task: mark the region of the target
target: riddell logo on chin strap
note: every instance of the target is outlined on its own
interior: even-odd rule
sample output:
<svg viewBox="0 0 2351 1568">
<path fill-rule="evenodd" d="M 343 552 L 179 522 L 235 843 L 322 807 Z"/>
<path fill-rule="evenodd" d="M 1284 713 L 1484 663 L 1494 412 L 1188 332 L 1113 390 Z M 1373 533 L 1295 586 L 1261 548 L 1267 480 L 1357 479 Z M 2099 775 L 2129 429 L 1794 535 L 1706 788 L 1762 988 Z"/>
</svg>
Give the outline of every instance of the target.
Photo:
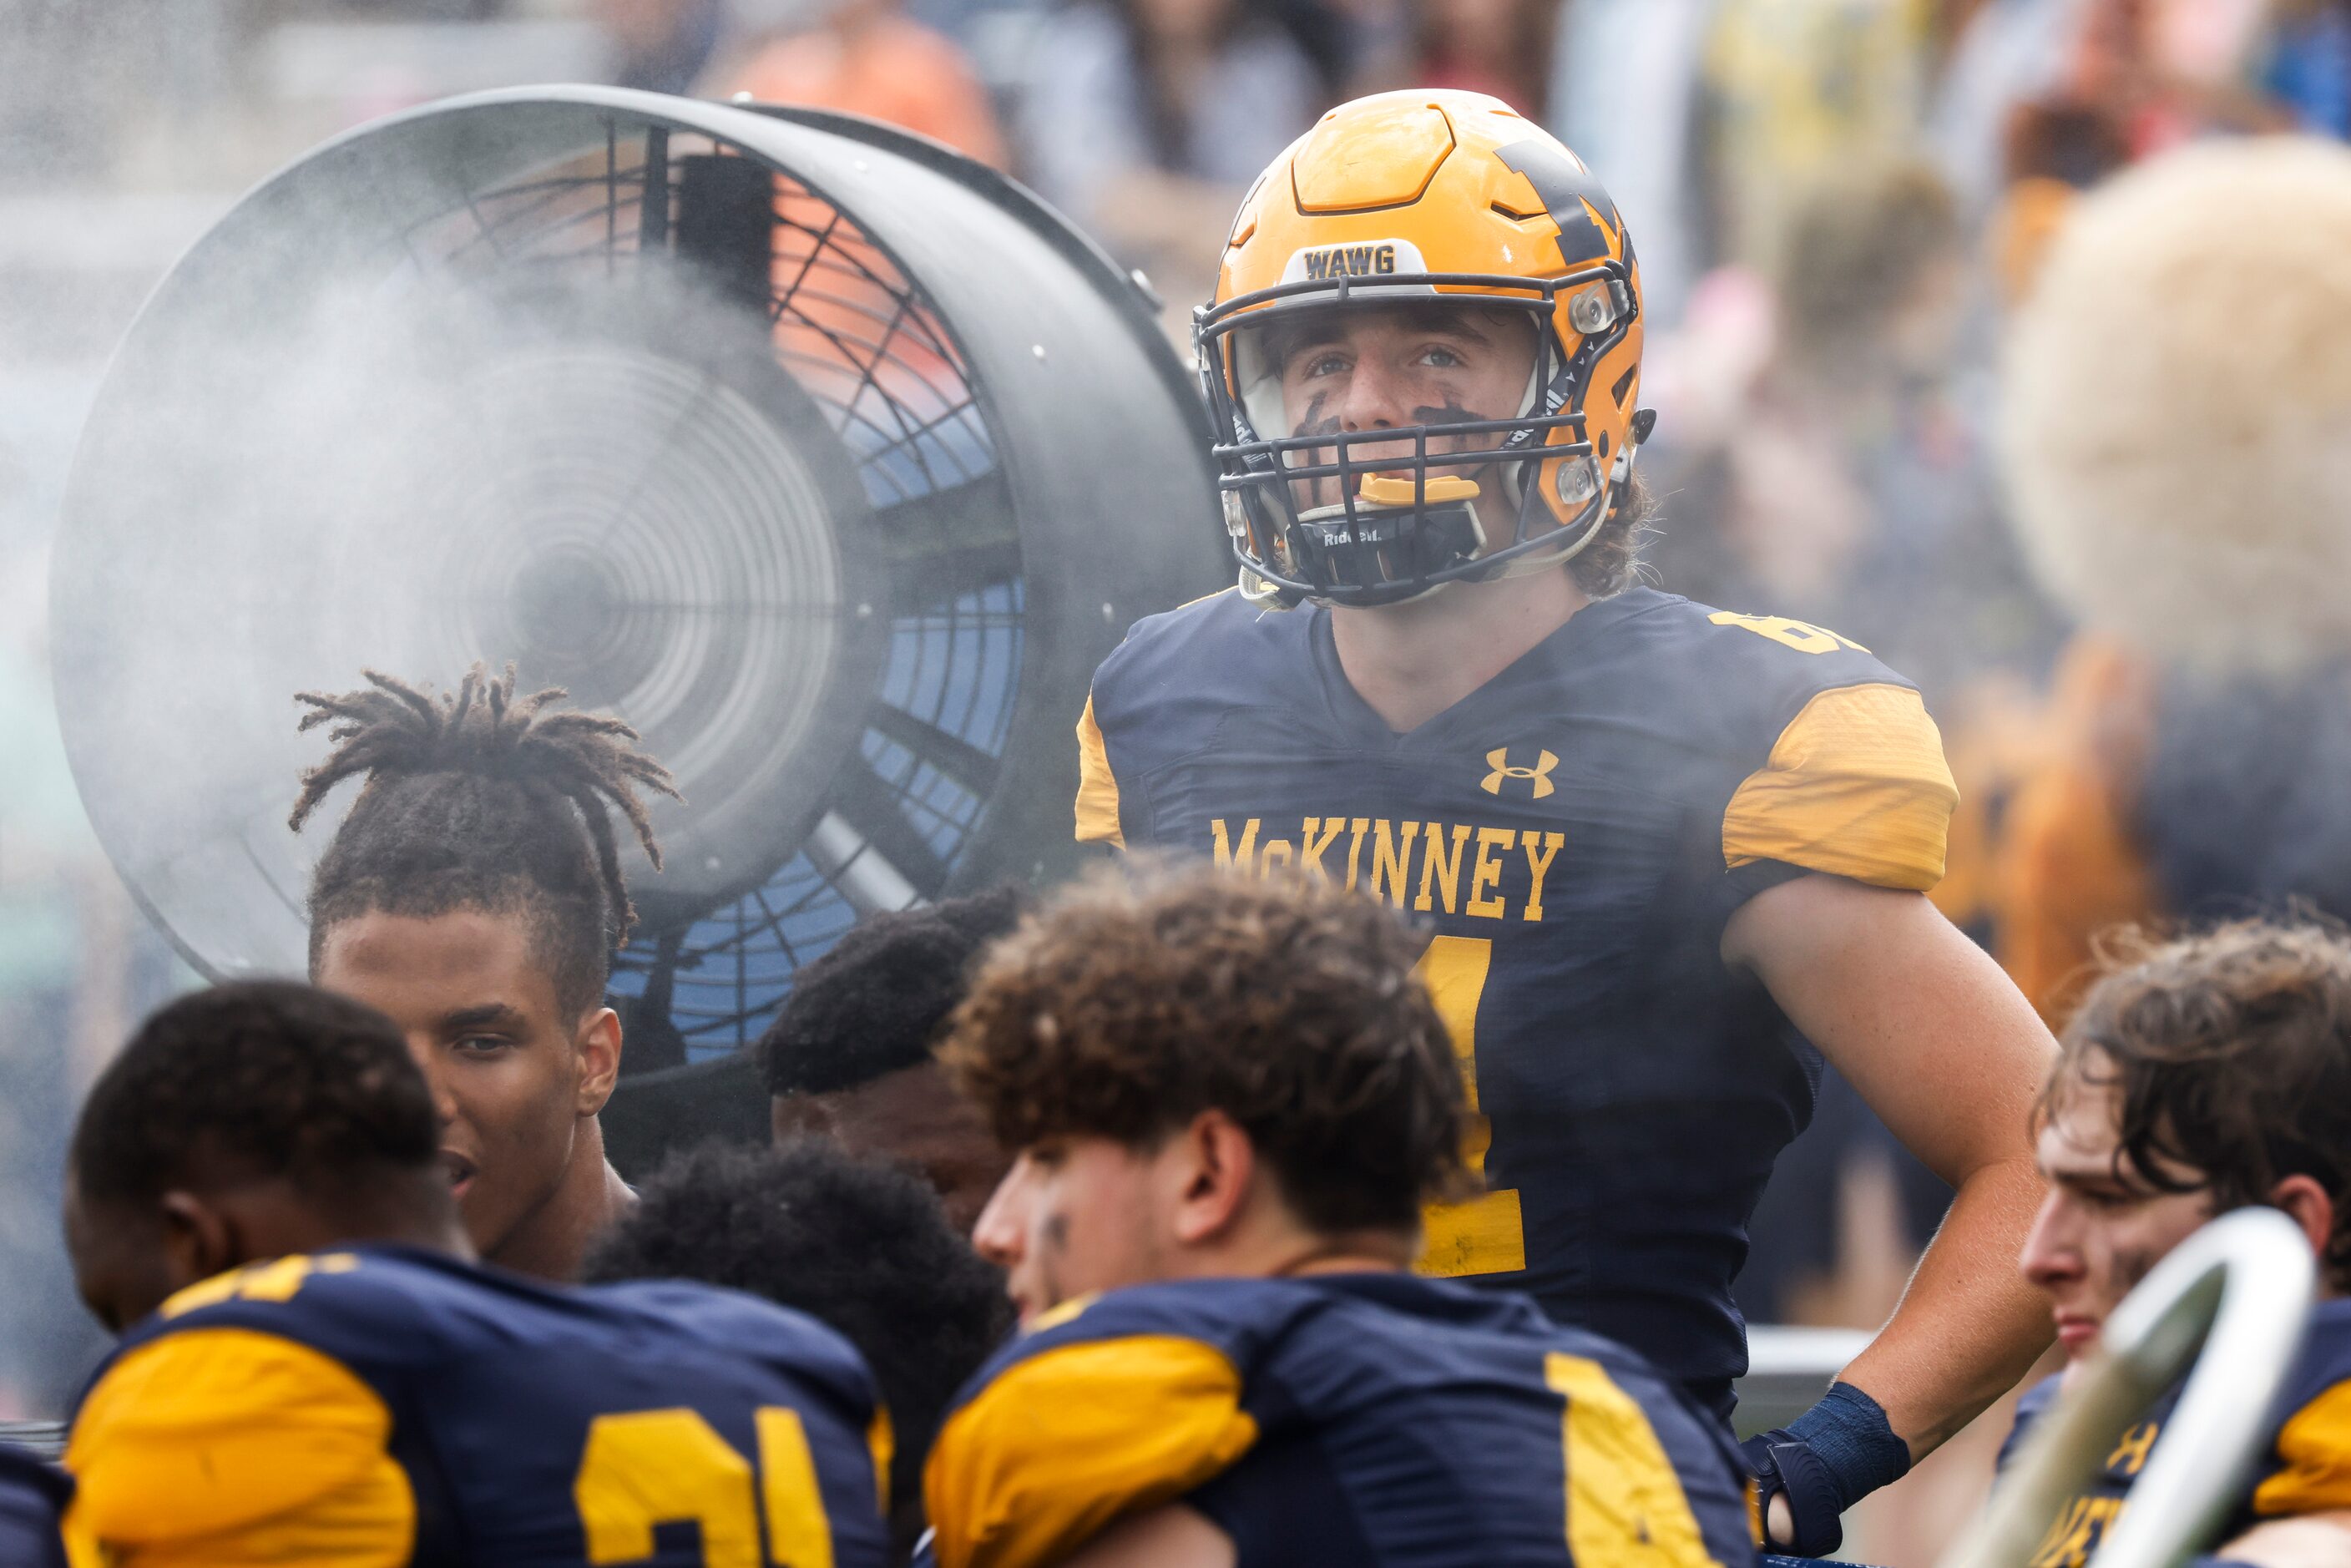
<svg viewBox="0 0 2351 1568">
<path fill-rule="evenodd" d="M 1526 780 L 1531 783 L 1531 799 L 1541 800 L 1556 792 L 1550 776 L 1558 764 L 1558 758 L 1547 749 L 1539 751 L 1537 763 L 1532 768 L 1509 765 L 1507 748 L 1499 748 L 1486 754 L 1486 760 L 1491 770 L 1481 782 L 1481 788 L 1489 794 L 1499 796 L 1504 779 Z"/>
</svg>

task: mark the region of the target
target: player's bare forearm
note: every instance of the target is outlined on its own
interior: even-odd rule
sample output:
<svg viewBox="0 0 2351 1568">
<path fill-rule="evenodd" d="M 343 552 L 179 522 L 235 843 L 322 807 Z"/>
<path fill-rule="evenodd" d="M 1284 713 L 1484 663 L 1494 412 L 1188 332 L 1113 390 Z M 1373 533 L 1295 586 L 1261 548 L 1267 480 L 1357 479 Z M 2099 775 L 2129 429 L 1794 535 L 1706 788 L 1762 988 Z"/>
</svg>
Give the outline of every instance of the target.
<svg viewBox="0 0 2351 1568">
<path fill-rule="evenodd" d="M 1932 1449 L 2017 1380 L 2052 1337 L 2046 1311 L 2018 1273 L 2017 1258 L 2042 1191 L 2030 1148 L 2031 1105 L 2053 1056 L 2054 1043 L 2030 1005 L 1998 967 L 1920 896 L 1816 874 L 1784 883 L 1750 900 L 1725 929 L 1724 958 L 1754 969 L 1797 1027 L 1824 1052 L 1902 1142 L 1957 1190 L 1954 1205 L 1892 1320 L 1846 1376 L 1878 1402 L 1916 1458 Z"/>
<path fill-rule="evenodd" d="M 1840 1376 L 1879 1401 L 1894 1431 L 1907 1443 L 1914 1461 L 1939 1446 L 2020 1380 L 2053 1337 L 2047 1302 L 2018 1273 L 2016 1257 L 2042 1191 L 2042 1182 L 2029 1160 L 1984 1166 L 1962 1182 L 1943 1225 L 1925 1254 L 1891 1320 Z"/>
</svg>

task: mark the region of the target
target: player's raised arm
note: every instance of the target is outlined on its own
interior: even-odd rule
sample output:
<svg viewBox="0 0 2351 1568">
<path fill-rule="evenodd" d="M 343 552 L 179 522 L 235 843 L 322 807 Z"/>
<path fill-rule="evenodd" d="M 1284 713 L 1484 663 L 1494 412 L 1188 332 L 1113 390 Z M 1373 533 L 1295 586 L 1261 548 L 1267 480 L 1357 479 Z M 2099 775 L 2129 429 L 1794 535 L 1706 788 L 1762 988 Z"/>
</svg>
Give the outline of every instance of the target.
<svg viewBox="0 0 2351 1568">
<path fill-rule="evenodd" d="M 1753 968 L 1795 1024 L 1844 1075 L 1906 1146 L 1957 1190 L 1953 1205 L 1890 1322 L 1841 1377 L 1837 1392 L 1768 1445 L 1795 1521 L 1781 1543 L 1813 1548 L 1844 1507 L 1903 1472 L 2014 1384 L 2050 1339 L 2045 1312 L 2012 1267 L 2041 1192 L 2029 1139 L 2031 1103 L 2053 1051 L 2046 1029 L 2007 976 L 1920 894 L 1818 873 L 1784 882 L 1748 901 L 1725 928 L 1725 959 Z"/>
</svg>

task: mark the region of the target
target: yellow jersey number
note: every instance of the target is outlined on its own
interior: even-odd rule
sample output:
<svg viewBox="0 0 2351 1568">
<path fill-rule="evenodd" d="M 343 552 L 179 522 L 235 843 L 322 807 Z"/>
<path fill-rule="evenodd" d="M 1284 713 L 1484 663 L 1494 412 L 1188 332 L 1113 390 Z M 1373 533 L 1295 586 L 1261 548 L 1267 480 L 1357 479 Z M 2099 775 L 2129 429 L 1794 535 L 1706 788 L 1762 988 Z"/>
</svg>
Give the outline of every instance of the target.
<svg viewBox="0 0 2351 1568">
<path fill-rule="evenodd" d="M 681 1407 L 602 1415 L 592 1420 L 573 1490 L 590 1564 L 640 1562 L 653 1556 L 655 1526 L 689 1521 L 699 1525 L 705 1568 L 832 1568 L 832 1542 L 810 1446 L 799 1414 L 786 1407 L 762 1407 L 756 1412 L 758 1469 L 694 1410 Z M 762 1511 L 768 1527 L 764 1555 L 758 1531 Z"/>
<path fill-rule="evenodd" d="M 1466 1165 L 1482 1175 L 1491 1126 L 1479 1110 L 1476 1068 L 1476 1016 L 1492 962 L 1490 938 L 1435 936 L 1416 967 L 1448 1031 L 1461 1072 L 1470 1117 L 1463 1151 Z M 1514 1189 L 1491 1190 L 1463 1203 L 1427 1206 L 1424 1213 L 1425 1249 L 1416 1269 L 1425 1275 L 1452 1277 L 1520 1270 L 1527 1265 L 1520 1194 Z"/>
<path fill-rule="evenodd" d="M 1565 1400 L 1562 1437 L 1566 1493 L 1565 1532 L 1574 1563 L 1614 1568 L 1691 1568 L 1713 1563 L 1677 1472 L 1643 1409 L 1595 1361 L 1555 1352 L 1546 1356 L 1546 1383 Z"/>
<path fill-rule="evenodd" d="M 1867 653 L 1866 647 L 1827 629 L 1789 618 L 1717 612 L 1708 618 L 1714 625 L 1739 626 L 1799 652 L 1816 654 L 1844 649 Z"/>
</svg>

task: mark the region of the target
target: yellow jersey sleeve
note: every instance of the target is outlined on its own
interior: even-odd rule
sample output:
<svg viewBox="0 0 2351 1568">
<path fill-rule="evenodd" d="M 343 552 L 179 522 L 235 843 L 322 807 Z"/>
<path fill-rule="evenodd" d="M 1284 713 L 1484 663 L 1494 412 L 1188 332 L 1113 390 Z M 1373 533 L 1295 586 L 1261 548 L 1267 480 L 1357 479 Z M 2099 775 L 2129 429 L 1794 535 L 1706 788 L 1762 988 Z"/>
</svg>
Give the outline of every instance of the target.
<svg viewBox="0 0 2351 1568">
<path fill-rule="evenodd" d="M 1727 869 L 1769 859 L 1890 888 L 1923 892 L 1934 886 L 1943 874 L 1948 827 L 1959 798 L 1936 727 L 1916 690 L 1892 685 L 1869 684 L 1823 690 L 1813 697 L 1780 735 L 1765 765 L 1739 784 L 1723 816 L 1722 850 Z"/>
<path fill-rule="evenodd" d="M 1103 738 L 1094 713 L 1091 692 L 1077 727 L 1080 761 L 1080 786 L 1075 807 L 1076 839 L 1082 842 L 1105 842 L 1123 849 L 1124 845 L 1121 824 L 1119 789 L 1109 762 Z"/>
<path fill-rule="evenodd" d="M 391 1568 L 407 1562 L 415 1545 L 416 1507 L 407 1476 L 386 1449 L 392 1418 L 381 1398 L 347 1367 L 314 1350 L 278 1336 L 241 1328 L 200 1328 L 167 1334 L 124 1354 L 92 1389 L 74 1424 L 65 1461 L 78 1486 L 64 1525 L 75 1565 L 104 1563 L 113 1568 L 177 1568 L 181 1564 L 284 1562 L 346 1568 Z"/>
<path fill-rule="evenodd" d="M 1239 1406 L 1242 1378 L 1231 1360 L 1211 1344 L 1176 1335 L 1139 1335 L 1063 1343 L 1011 1364 L 947 1419 L 926 1463 L 925 1493 L 940 1568 L 1038 1568 L 1059 1560 L 1119 1517 L 1181 1497 L 1228 1469 L 1257 1440 L 1257 1424 Z"/>
<path fill-rule="evenodd" d="M 2335 1383 L 2296 1411 L 2282 1427 L 2274 1448 L 2282 1467 L 2261 1482 L 2253 1496 L 2254 1513 L 2266 1517 L 2299 1515 L 2328 1511 L 2351 1510 L 2351 1381 Z"/>
</svg>

